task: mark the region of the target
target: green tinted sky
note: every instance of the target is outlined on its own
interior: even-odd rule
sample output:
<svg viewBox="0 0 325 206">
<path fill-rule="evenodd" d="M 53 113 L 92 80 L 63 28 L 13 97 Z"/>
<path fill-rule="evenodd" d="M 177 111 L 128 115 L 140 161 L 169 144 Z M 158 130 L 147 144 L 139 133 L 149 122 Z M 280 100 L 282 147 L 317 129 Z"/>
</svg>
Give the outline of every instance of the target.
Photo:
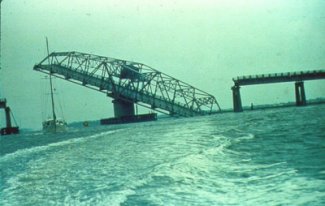
<svg viewBox="0 0 325 206">
<path fill-rule="evenodd" d="M 43 75 L 32 70 L 34 64 L 39 62 L 46 56 L 45 37 L 49 38 L 51 51 L 78 51 L 140 62 L 173 76 L 216 96 L 222 108 L 232 108 L 231 86 L 233 77 L 242 75 L 320 69 L 324 69 L 325 61 L 325 0 L 288 0 L 284 1 L 242 0 L 223 0 L 209 1 L 179 0 L 175 1 L 167 0 L 135 0 L 131 1 L 103 0 L 84 1 L 78 0 L 61 1 L 47 0 L 3 0 L 2 5 L 2 47 L 0 95 L 6 97 L 21 127 L 40 128 L 44 106 L 43 97 L 45 93 Z M 58 79 L 56 83 L 62 100 L 65 118 L 69 121 L 104 118 L 112 115 L 112 103 L 104 95 Z M 292 101 L 294 100 L 294 83 L 242 87 L 241 92 L 244 105 Z M 305 82 L 307 98 L 324 97 L 325 86 L 324 80 Z"/>
</svg>

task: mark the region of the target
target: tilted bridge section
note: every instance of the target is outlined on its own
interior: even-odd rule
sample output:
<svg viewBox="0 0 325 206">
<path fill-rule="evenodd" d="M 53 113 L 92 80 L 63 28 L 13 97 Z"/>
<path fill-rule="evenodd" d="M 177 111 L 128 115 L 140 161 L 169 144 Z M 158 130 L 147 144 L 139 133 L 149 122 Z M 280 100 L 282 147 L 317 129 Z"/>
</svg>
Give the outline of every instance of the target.
<svg viewBox="0 0 325 206">
<path fill-rule="evenodd" d="M 325 79 L 325 70 L 313 70 L 311 71 L 288 72 L 282 73 L 265 74 L 257 75 L 253 75 L 241 76 L 233 79 L 234 85 L 232 88 L 233 94 L 233 104 L 234 112 L 239 112 L 243 111 L 240 94 L 240 86 L 254 85 L 259 84 L 277 83 L 288 82 L 295 82 L 295 86 L 296 106 L 302 106 L 306 105 L 306 98 L 304 86 L 304 81 L 308 80 L 312 80 Z"/>
<path fill-rule="evenodd" d="M 203 91 L 141 63 L 77 52 L 52 52 L 38 64 L 34 66 L 34 70 L 53 75 L 60 78 L 103 92 L 113 99 L 115 117 L 120 117 L 134 115 L 134 104 L 136 104 L 173 115 L 184 116 L 191 116 L 211 114 L 220 111 L 220 107 L 215 97 Z"/>
</svg>

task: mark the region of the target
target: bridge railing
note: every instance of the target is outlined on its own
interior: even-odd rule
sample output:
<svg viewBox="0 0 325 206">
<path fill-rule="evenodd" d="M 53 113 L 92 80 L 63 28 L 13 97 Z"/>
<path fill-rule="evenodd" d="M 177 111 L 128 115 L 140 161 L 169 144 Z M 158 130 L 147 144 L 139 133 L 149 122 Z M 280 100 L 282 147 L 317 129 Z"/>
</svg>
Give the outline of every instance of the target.
<svg viewBox="0 0 325 206">
<path fill-rule="evenodd" d="M 260 79 L 267 78 L 287 77 L 289 77 L 287 78 L 294 77 L 305 75 L 319 74 L 320 73 L 324 71 L 320 70 L 312 70 L 310 71 L 299 71 L 291 72 L 275 73 L 265 74 L 251 75 L 239 76 L 235 78 L 233 78 L 233 81 L 246 80 Z"/>
</svg>

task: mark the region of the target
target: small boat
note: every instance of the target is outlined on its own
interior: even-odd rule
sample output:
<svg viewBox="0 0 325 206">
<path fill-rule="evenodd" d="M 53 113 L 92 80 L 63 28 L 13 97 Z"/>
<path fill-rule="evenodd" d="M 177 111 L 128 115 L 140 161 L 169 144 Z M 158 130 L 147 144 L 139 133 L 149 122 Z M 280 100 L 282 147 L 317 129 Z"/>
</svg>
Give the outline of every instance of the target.
<svg viewBox="0 0 325 206">
<path fill-rule="evenodd" d="M 50 85 L 51 93 L 50 91 L 51 99 L 52 115 L 53 116 L 49 118 L 42 122 L 43 130 L 44 133 L 53 133 L 62 132 L 66 131 L 67 124 L 64 119 L 60 118 L 57 118 L 56 115 L 54 101 L 53 89 L 52 82 L 52 78 L 50 73 L 49 75 L 50 81 Z"/>
<path fill-rule="evenodd" d="M 67 124 L 64 120 L 60 119 L 49 119 L 44 121 L 43 122 L 43 132 L 48 133 L 65 132 L 66 130 Z"/>
<path fill-rule="evenodd" d="M 52 77 L 51 72 L 49 73 L 50 87 L 51 102 L 52 112 L 52 117 L 44 121 L 43 122 L 42 124 L 44 133 L 50 133 L 65 132 L 67 127 L 67 123 L 62 119 L 56 117 L 55 107 L 54 100 L 53 90 Z M 47 51 L 49 55 L 48 45 L 48 42 L 46 38 L 47 47 Z"/>
</svg>

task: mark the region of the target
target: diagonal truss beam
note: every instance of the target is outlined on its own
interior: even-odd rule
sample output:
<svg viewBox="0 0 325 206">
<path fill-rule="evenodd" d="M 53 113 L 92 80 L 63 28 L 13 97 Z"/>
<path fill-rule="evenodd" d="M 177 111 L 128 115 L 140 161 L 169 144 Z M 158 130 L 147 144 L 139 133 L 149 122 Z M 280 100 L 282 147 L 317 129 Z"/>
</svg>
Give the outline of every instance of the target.
<svg viewBox="0 0 325 206">
<path fill-rule="evenodd" d="M 215 97 L 184 82 L 165 74 L 146 65 L 140 63 L 122 60 L 78 52 L 53 52 L 45 58 L 38 64 L 34 66 L 34 70 L 46 73 L 50 73 L 53 75 L 81 85 L 89 87 L 105 93 L 109 96 L 116 99 L 121 99 L 154 109 L 158 111 L 166 111 L 170 114 L 174 114 L 182 116 L 190 116 L 210 114 L 220 111 L 220 107 Z"/>
</svg>

